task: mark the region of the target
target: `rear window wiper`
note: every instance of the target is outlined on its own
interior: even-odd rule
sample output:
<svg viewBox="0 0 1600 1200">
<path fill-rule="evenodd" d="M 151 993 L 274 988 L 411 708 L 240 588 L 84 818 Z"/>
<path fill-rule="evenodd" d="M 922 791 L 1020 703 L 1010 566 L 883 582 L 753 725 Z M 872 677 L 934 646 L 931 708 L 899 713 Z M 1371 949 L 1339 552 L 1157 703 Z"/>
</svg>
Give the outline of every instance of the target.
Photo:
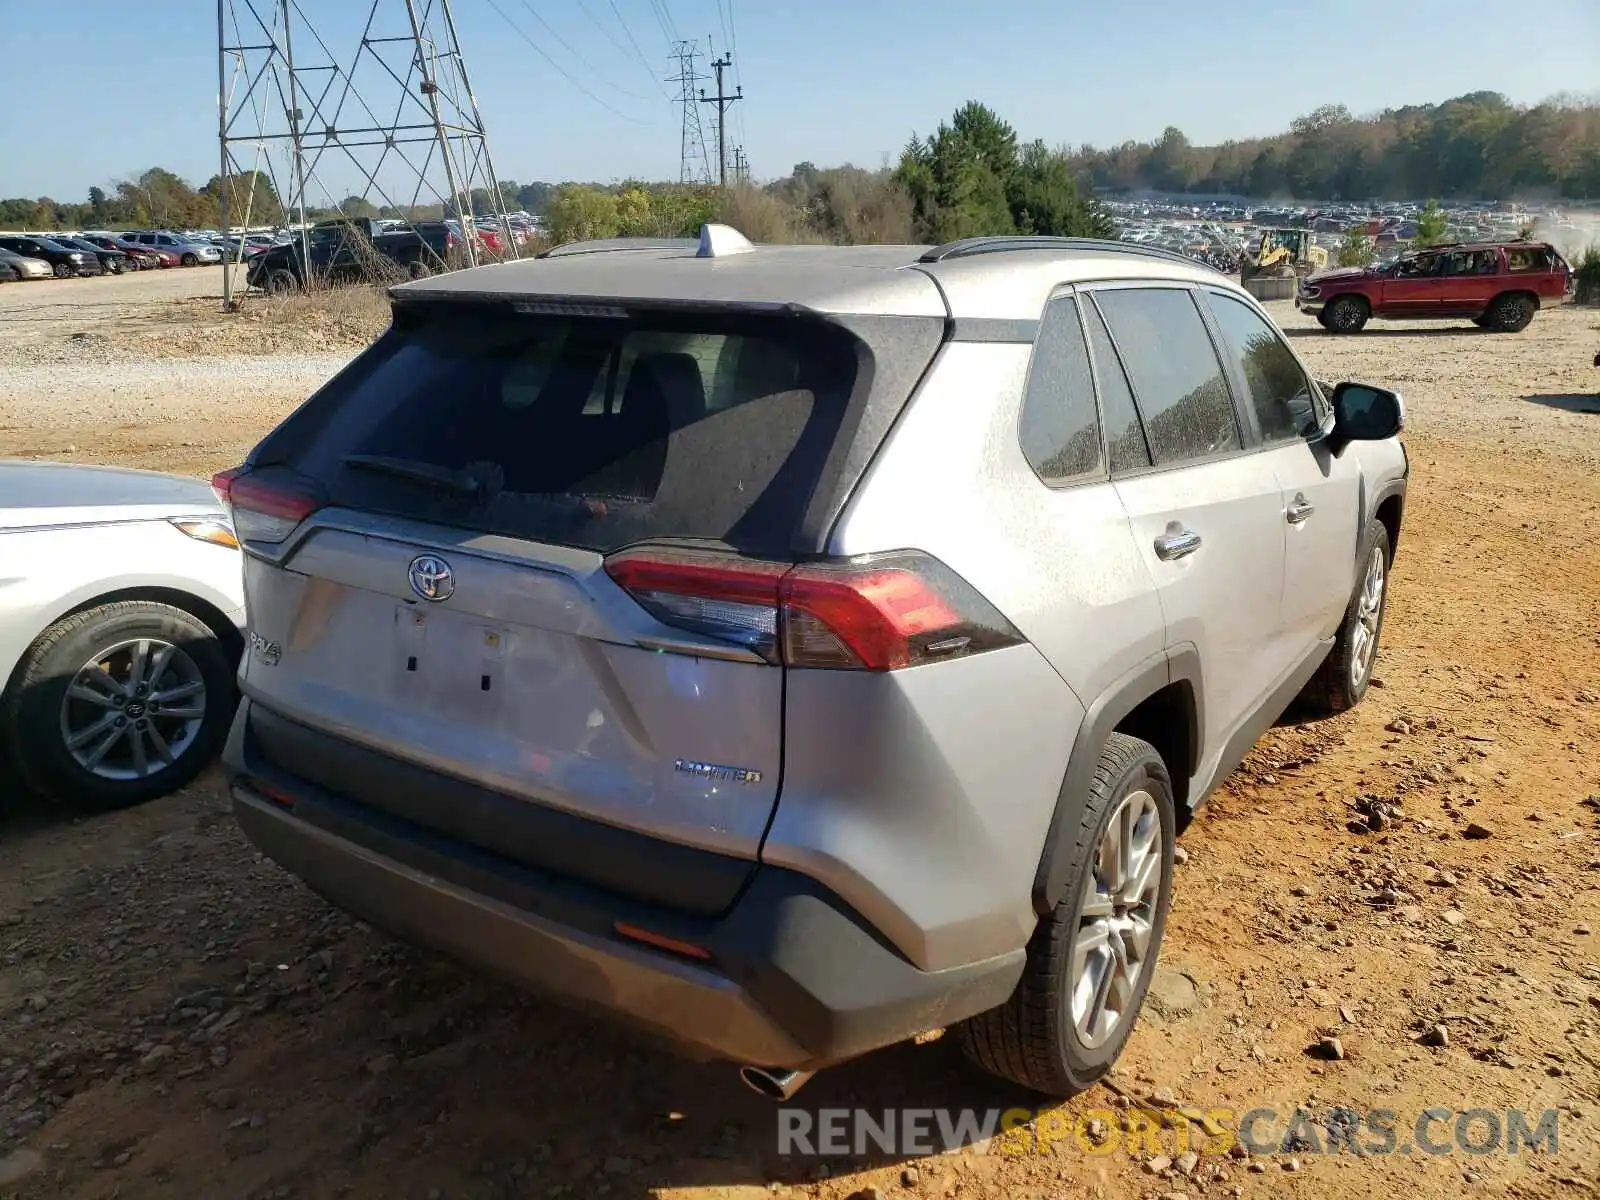
<svg viewBox="0 0 1600 1200">
<path fill-rule="evenodd" d="M 349 454 L 340 461 L 349 468 L 383 474 L 437 488 L 457 496 L 483 503 L 497 494 L 503 483 L 502 473 L 496 464 L 481 463 L 458 469 L 420 460 L 369 454 Z"/>
</svg>

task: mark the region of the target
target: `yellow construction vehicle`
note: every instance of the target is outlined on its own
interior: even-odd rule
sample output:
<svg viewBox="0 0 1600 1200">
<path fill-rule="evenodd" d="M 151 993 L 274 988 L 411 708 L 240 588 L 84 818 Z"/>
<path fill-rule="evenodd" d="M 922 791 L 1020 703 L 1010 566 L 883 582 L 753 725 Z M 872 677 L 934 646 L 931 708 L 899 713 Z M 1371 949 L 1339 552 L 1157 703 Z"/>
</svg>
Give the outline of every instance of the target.
<svg viewBox="0 0 1600 1200">
<path fill-rule="evenodd" d="M 1329 261 L 1328 250 L 1314 244 L 1309 229 L 1263 229 L 1257 244 L 1246 252 L 1241 261 L 1241 281 L 1247 281 L 1257 276 L 1304 277 L 1326 267 Z"/>
</svg>

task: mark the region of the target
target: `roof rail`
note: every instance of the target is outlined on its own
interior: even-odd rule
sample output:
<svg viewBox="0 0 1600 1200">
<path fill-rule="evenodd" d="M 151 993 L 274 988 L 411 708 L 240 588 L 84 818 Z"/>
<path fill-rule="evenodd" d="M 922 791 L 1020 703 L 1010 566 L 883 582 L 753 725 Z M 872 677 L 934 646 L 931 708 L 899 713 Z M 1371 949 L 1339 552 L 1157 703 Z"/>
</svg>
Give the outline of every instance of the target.
<svg viewBox="0 0 1600 1200">
<path fill-rule="evenodd" d="M 536 257 L 540 259 L 619 251 L 656 250 L 697 250 L 700 244 L 698 238 L 618 237 L 564 243 L 542 251 Z"/>
<path fill-rule="evenodd" d="M 1134 243 L 1107 239 L 1022 235 L 1002 235 L 961 239 L 937 247 L 924 253 L 917 261 L 927 264 L 984 254 L 1031 250 L 1086 251 L 1132 254 L 1178 262 L 1188 266 L 1206 268 L 1207 264 L 1177 252 Z"/>
</svg>

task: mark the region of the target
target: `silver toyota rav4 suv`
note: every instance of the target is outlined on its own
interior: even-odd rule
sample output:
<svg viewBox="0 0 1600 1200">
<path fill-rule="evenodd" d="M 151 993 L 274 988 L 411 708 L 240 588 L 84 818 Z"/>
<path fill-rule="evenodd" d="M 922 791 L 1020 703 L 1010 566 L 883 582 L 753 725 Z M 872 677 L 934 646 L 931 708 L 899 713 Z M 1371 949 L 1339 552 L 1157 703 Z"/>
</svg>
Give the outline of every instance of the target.
<svg viewBox="0 0 1600 1200">
<path fill-rule="evenodd" d="M 251 630 L 226 760 L 238 819 L 258 847 L 335 903 L 385 928 L 579 1005 L 634 1022 L 701 1056 L 737 1062 L 758 1091 L 787 1097 L 817 1068 L 943 1026 L 981 1066 L 1048 1094 L 1085 1088 L 1109 1068 L 1128 1036 L 1150 980 L 1170 902 L 1175 836 L 1184 818 L 1291 704 L 1314 716 L 1358 703 L 1372 671 L 1408 476 L 1399 397 L 1371 386 L 1318 384 L 1258 305 L 1234 283 L 1179 256 L 1111 242 L 981 238 L 933 248 L 754 246 L 724 226 L 690 240 L 594 242 L 396 287 L 391 328 L 215 483 L 237 522 Z"/>
</svg>

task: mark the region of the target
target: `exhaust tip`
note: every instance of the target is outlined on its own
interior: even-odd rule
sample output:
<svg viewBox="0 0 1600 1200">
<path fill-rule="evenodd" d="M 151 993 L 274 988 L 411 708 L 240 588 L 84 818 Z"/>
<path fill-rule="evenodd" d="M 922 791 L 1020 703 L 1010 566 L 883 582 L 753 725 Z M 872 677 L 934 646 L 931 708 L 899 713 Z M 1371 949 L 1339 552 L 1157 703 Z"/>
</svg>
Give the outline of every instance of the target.
<svg viewBox="0 0 1600 1200">
<path fill-rule="evenodd" d="M 739 1072 L 741 1080 L 756 1093 L 773 1101 L 784 1101 L 793 1097 L 815 1073 L 810 1071 L 773 1070 L 746 1065 Z"/>
</svg>

